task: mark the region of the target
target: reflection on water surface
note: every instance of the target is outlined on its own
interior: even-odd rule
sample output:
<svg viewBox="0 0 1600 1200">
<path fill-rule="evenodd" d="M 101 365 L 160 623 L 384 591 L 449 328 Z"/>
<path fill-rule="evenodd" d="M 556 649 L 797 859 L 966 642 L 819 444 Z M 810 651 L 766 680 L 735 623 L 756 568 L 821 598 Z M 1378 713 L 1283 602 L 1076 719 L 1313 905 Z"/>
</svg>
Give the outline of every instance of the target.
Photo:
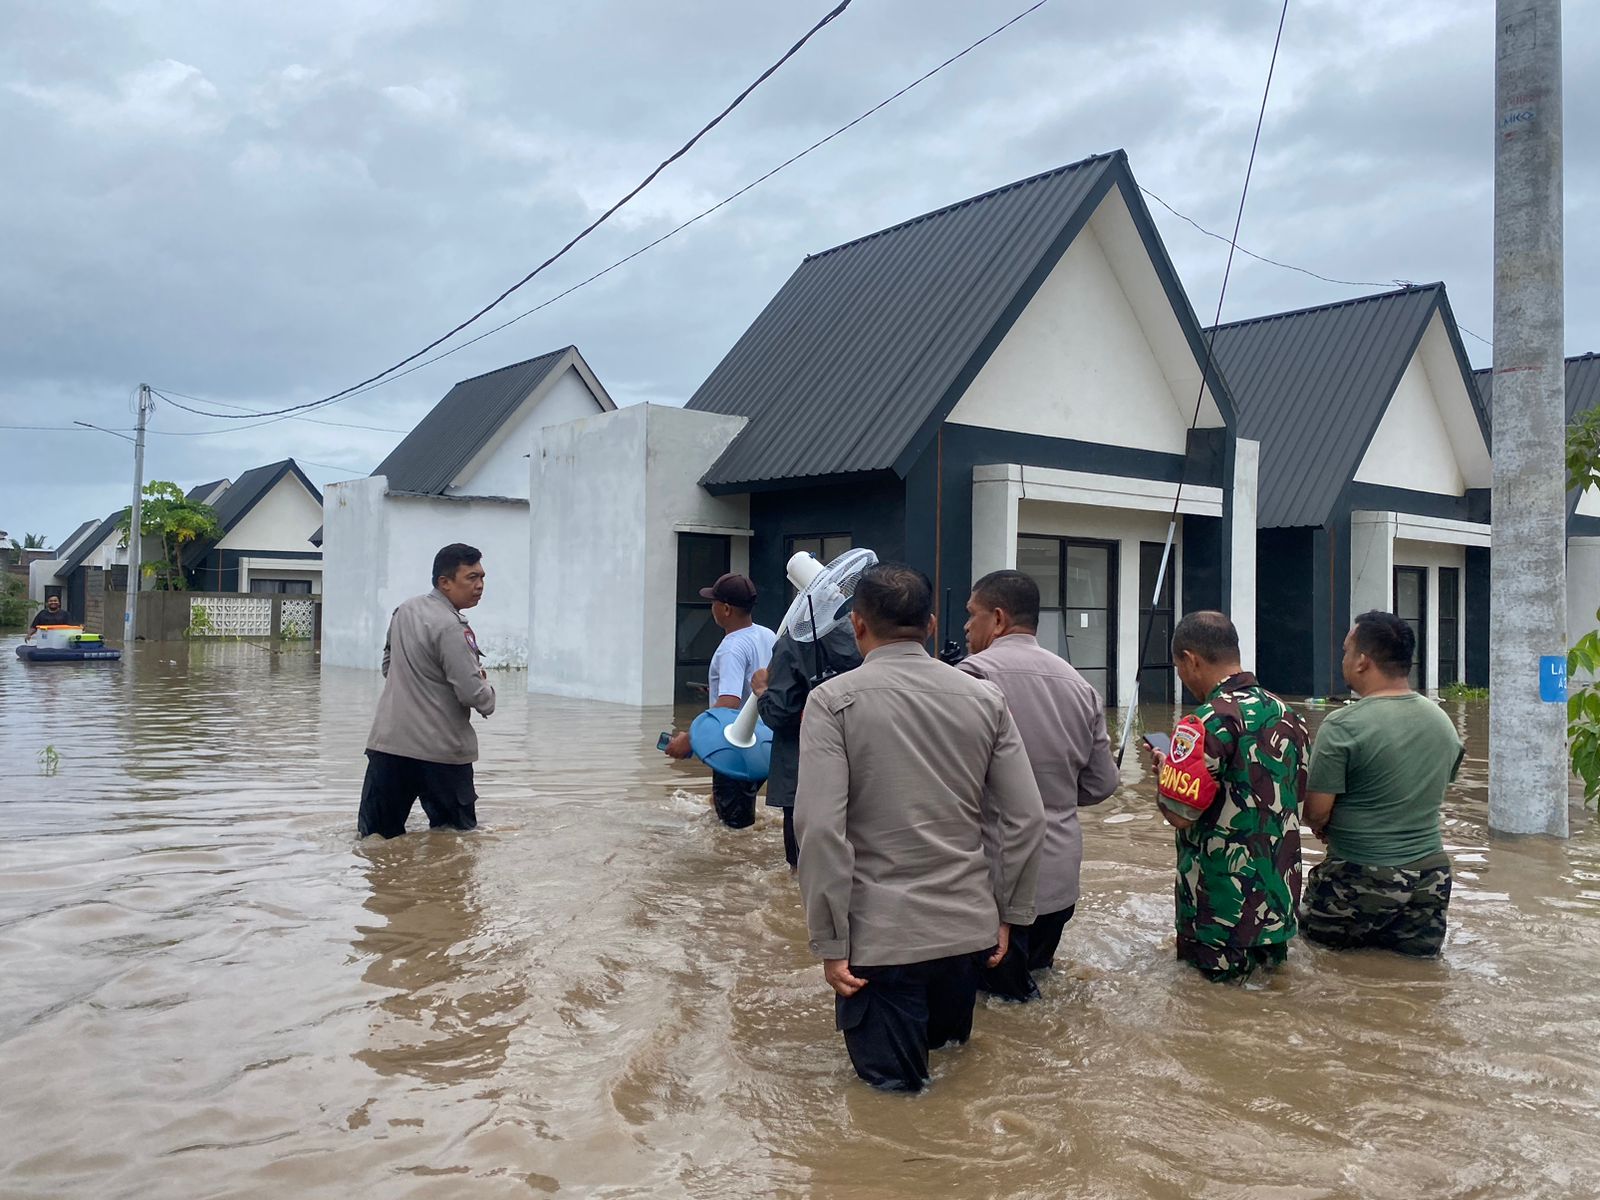
<svg viewBox="0 0 1600 1200">
<path fill-rule="evenodd" d="M 812 960 L 774 816 L 743 832 L 722 830 L 706 810 L 707 777 L 653 752 L 671 714 L 524 696 L 520 676 L 500 677 L 501 709 L 482 728 L 480 831 L 357 844 L 351 834 L 376 675 L 318 670 L 313 655 L 235 644 L 144 648 L 122 667 L 28 667 L 0 639 L 0 740 L 7 836 L 0 844 L 0 1062 L 8 1136 L 0 1155 L 0 1195 L 29 1196 L 851 1196 L 1576 1196 L 1600 1193 L 1600 1026 L 1592 984 L 1600 958 L 1600 837 L 1579 813 L 1571 843 L 1487 841 L 1483 710 L 1454 707 L 1474 757 L 1450 797 L 1446 838 L 1458 868 L 1450 941 L 1442 964 L 1296 946 L 1289 967 L 1265 985 L 1209 988 L 1170 961 L 1170 843 L 1130 762 L 1125 791 L 1086 815 L 1085 899 L 1062 944 L 1068 963 L 1035 1006 L 987 1005 L 970 1047 L 936 1056 L 936 1086 L 919 1099 L 876 1095 L 853 1080 Z M 37 757 L 47 745 L 60 755 L 52 776 Z"/>
</svg>

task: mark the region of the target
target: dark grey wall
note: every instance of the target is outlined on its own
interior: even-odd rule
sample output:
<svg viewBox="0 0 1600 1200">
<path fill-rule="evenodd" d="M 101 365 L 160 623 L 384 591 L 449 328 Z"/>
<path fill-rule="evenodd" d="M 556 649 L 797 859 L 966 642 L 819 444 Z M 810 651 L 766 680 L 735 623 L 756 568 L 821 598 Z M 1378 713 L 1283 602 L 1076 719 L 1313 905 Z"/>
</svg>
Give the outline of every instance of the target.
<svg viewBox="0 0 1600 1200">
<path fill-rule="evenodd" d="M 1489 659 L 1490 575 L 1491 549 L 1481 547 L 1467 547 L 1465 554 L 1465 569 L 1463 583 L 1465 590 L 1465 684 L 1475 687 L 1489 687 Z"/>
<path fill-rule="evenodd" d="M 1257 546 L 1257 650 L 1256 673 L 1266 688 L 1284 695 L 1311 695 L 1317 690 L 1314 686 L 1313 530 L 1306 528 L 1259 530 Z"/>
<path fill-rule="evenodd" d="M 870 547 L 884 560 L 905 559 L 905 483 L 890 475 L 789 490 L 756 492 L 750 495 L 750 520 L 754 535 L 751 546 L 751 575 L 759 593 L 757 620 L 774 629 L 783 616 L 788 593 L 784 570 L 786 538 L 795 536 L 848 532 L 854 545 Z M 931 567 L 918 562 L 926 571 Z"/>
</svg>

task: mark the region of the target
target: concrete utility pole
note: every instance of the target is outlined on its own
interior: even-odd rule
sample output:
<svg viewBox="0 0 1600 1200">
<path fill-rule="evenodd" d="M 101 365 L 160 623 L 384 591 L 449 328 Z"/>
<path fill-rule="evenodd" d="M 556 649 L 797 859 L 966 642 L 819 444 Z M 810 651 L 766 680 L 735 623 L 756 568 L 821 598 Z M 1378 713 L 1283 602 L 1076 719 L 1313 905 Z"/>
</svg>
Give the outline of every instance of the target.
<svg viewBox="0 0 1600 1200">
<path fill-rule="evenodd" d="M 124 620 L 123 649 L 132 650 L 136 638 L 138 601 L 141 582 L 142 562 L 142 491 L 144 480 L 144 454 L 147 419 L 152 405 L 149 385 L 141 383 L 139 387 L 137 425 L 136 429 L 134 485 L 130 516 L 128 574 Z"/>
<path fill-rule="evenodd" d="M 1563 203 L 1561 8 L 1559 0 L 1497 0 L 1494 246 L 1493 448 L 1490 655 L 1490 827 L 1504 833 L 1567 836 L 1569 771 L 1566 736 L 1565 676 L 1566 632 Z"/>
</svg>

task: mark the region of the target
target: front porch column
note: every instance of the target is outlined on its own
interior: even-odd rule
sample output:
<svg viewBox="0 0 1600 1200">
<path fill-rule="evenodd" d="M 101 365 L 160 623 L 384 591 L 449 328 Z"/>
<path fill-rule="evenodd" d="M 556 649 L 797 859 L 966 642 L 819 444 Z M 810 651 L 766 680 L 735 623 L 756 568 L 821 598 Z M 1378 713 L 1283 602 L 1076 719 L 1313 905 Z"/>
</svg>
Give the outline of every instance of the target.
<svg viewBox="0 0 1600 1200">
<path fill-rule="evenodd" d="M 1397 522 L 1394 512 L 1356 512 L 1351 514 L 1350 557 L 1350 585 L 1351 617 L 1373 610 L 1393 611 L 1394 546 Z"/>
<path fill-rule="evenodd" d="M 1231 618 L 1238 632 L 1242 662 L 1255 670 L 1257 630 L 1257 505 L 1260 442 L 1240 438 L 1235 441 L 1230 534 L 1231 552 L 1230 588 L 1227 600 Z"/>
<path fill-rule="evenodd" d="M 1023 488 L 1021 467 L 1014 464 L 974 467 L 972 526 L 972 576 L 974 581 L 993 571 L 1015 568 L 1017 563 L 1018 517 Z"/>
</svg>

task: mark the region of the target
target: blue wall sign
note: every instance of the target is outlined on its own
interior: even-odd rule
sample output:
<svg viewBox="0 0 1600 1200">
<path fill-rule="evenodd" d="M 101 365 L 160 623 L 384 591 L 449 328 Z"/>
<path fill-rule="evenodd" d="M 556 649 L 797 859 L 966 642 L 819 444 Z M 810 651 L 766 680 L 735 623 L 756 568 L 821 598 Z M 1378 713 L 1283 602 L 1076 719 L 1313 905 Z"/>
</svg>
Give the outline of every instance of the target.
<svg viewBox="0 0 1600 1200">
<path fill-rule="evenodd" d="M 1565 703 L 1567 699 L 1567 660 L 1565 656 L 1545 655 L 1540 658 L 1540 678 L 1539 683 L 1541 700 L 1548 703 Z"/>
</svg>

